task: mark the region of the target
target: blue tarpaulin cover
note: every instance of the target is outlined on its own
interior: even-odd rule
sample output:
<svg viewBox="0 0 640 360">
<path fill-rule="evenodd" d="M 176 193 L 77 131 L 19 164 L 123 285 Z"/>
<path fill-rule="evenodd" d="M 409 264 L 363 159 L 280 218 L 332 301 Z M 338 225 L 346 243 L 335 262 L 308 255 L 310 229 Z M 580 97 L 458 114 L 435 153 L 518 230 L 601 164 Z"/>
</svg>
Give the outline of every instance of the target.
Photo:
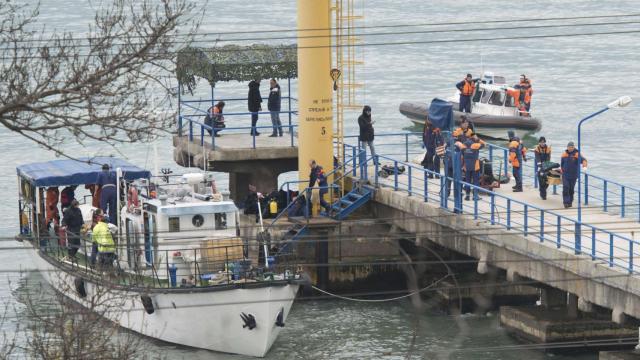
<svg viewBox="0 0 640 360">
<path fill-rule="evenodd" d="M 432 101 L 428 111 L 428 115 L 429 119 L 435 127 L 439 128 L 443 130 L 447 130 L 451 131 L 453 126 L 453 115 L 452 104 L 448 101 L 437 98 L 434 98 Z"/>
<path fill-rule="evenodd" d="M 123 177 L 127 180 L 133 180 L 141 178 L 150 178 L 150 172 L 135 166 L 122 159 L 110 157 L 94 157 L 92 158 L 81 158 L 77 160 L 72 160 L 68 159 L 26 164 L 17 167 L 17 174 L 37 187 L 62 186 L 88 184 L 92 184 L 96 182 L 98 175 L 102 170 L 102 164 L 108 164 L 114 172 L 118 168 L 122 169 Z"/>
</svg>

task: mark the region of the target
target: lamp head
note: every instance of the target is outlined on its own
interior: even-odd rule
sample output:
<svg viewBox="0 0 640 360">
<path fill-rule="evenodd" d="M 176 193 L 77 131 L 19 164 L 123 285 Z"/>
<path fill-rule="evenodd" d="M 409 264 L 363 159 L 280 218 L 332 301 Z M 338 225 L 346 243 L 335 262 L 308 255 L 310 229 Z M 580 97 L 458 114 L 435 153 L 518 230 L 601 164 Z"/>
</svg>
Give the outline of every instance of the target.
<svg viewBox="0 0 640 360">
<path fill-rule="evenodd" d="M 607 107 L 611 109 L 611 108 L 624 107 L 628 105 L 632 102 L 632 98 L 628 96 L 623 96 L 608 104 Z"/>
</svg>

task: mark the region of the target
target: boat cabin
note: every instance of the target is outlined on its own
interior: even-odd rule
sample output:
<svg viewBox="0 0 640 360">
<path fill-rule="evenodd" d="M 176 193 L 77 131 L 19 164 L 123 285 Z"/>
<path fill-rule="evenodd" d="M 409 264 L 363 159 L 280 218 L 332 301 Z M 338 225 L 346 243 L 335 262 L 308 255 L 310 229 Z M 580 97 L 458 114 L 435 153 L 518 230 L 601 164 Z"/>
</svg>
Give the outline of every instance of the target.
<svg viewBox="0 0 640 360">
<path fill-rule="evenodd" d="M 127 193 L 127 206 L 121 210 L 121 221 L 126 245 L 121 249 L 127 249 L 126 253 L 122 253 L 119 257 L 127 260 L 120 266 L 137 270 L 152 268 L 160 274 L 165 274 L 169 264 L 186 267 L 184 271 L 206 255 L 201 250 L 204 242 L 208 241 L 213 245 L 243 245 L 237 237 L 238 210 L 234 203 L 225 196 L 213 192 L 213 179 L 209 174 L 195 173 L 182 175 L 177 181 L 151 184 L 145 180 L 137 181 L 131 184 Z"/>
<path fill-rule="evenodd" d="M 479 83 L 472 98 L 473 106 L 473 113 L 478 114 L 482 114 L 498 116 L 520 116 L 520 110 L 515 107 L 515 102 L 512 96 L 506 91 L 510 89 L 515 90 L 505 85 L 502 85 Z"/>
</svg>

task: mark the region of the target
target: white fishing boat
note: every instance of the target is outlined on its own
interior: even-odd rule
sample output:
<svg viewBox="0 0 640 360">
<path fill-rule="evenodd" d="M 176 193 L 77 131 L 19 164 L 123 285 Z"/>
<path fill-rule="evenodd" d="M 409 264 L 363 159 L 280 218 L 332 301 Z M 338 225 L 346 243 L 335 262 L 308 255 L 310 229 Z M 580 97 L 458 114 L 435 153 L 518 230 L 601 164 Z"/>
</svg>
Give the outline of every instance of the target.
<svg viewBox="0 0 640 360">
<path fill-rule="evenodd" d="M 247 244 L 236 236 L 238 211 L 233 203 L 214 191 L 211 179 L 204 174 L 189 174 L 177 177 L 180 181 L 173 183 L 167 181 L 151 182 L 149 172 L 115 158 L 92 158 L 83 161 L 61 160 L 23 165 L 17 168 L 20 187 L 19 206 L 21 229 L 18 238 L 29 249 L 35 263 L 47 281 L 58 291 L 83 306 L 130 330 L 168 342 L 216 351 L 261 357 L 267 353 L 284 325 L 301 282 L 301 277 L 290 264 L 268 265 L 249 258 Z M 121 236 L 115 236 L 117 259 L 107 267 L 92 263 L 90 233 L 83 237 L 79 251 L 74 257 L 68 257 L 62 230 L 57 238 L 47 233 L 45 208 L 51 207 L 50 199 L 45 203 L 45 188 L 95 183 L 103 163 L 118 171 L 119 196 L 124 202 L 116 228 L 121 228 Z M 86 224 L 92 220 L 92 204 L 80 205 Z"/>
<path fill-rule="evenodd" d="M 471 113 L 458 112 L 460 92 L 456 90 L 455 94 L 445 100 L 453 104 L 453 112 L 455 123 L 459 124 L 463 115 L 467 117 L 474 125 L 475 132 L 484 137 L 498 139 L 507 139 L 507 134 L 511 129 L 520 139 L 529 134 L 537 132 L 542 128 L 540 120 L 531 116 L 531 112 L 524 112 L 516 107 L 514 99 L 511 95 L 517 89 L 507 85 L 504 77 L 487 72 L 477 84 L 472 99 Z M 399 111 L 410 119 L 415 125 L 423 126 L 428 114 L 429 104 L 420 102 L 403 102 L 399 107 Z"/>
</svg>

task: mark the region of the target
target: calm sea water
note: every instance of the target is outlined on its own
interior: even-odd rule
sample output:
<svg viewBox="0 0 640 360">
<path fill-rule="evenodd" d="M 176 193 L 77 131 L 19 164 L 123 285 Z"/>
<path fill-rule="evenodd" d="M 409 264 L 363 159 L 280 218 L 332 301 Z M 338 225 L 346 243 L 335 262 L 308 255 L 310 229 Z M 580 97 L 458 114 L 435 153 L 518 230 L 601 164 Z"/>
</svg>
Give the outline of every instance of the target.
<svg viewBox="0 0 640 360">
<path fill-rule="evenodd" d="M 377 133 L 407 129 L 411 123 L 397 112 L 399 103 L 406 100 L 425 101 L 436 96 L 450 96 L 455 82 L 468 72 L 479 74 L 483 69 L 504 75 L 513 83 L 522 72 L 533 78 L 535 115 L 543 119 L 543 133 L 554 148 L 556 157 L 568 141 L 577 139 L 577 121 L 623 94 L 638 100 L 625 109 L 609 111 L 595 119 L 583 129 L 583 153 L 590 159 L 590 171 L 609 176 L 632 185 L 640 186 L 635 138 L 640 137 L 637 115 L 640 108 L 640 89 L 637 85 L 640 69 L 637 57 L 640 52 L 640 36 L 635 33 L 620 35 L 472 42 L 364 47 L 365 65 L 359 75 L 366 85 L 361 94 L 361 101 L 372 106 Z M 461 321 L 428 312 L 415 315 L 410 304 L 401 302 L 372 305 L 339 301 L 306 301 L 295 304 L 287 325 L 269 355 L 268 359 L 406 358 L 414 332 L 418 333 L 412 353 L 415 357 L 467 359 L 541 359 L 553 356 L 531 350 L 505 351 L 495 347 L 517 344 L 498 326 L 497 316 L 464 316 Z M 513 1 L 479 1 L 367 0 L 365 25 L 448 22 L 640 13 L 640 2 L 633 0 L 606 2 L 595 0 L 543 0 L 516 5 Z M 207 4 L 201 32 L 256 31 L 296 28 L 295 1 L 264 0 L 257 2 L 214 0 Z M 15 166 L 23 163 L 53 159 L 53 155 L 0 127 L 0 192 L 5 196 L 0 205 L 0 235 L 5 239 L 14 235 L 17 229 Z M 639 22 L 623 25 L 510 30 L 469 33 L 385 35 L 365 38 L 366 42 L 422 41 L 587 32 L 640 30 Z M 17 316 L 4 323 L 2 329 L 10 331 L 16 323 L 23 321 L 16 295 L 43 279 L 37 274 L 24 275 L 12 271 L 34 267 L 23 251 L 0 248 L 0 267 L 7 281 L 0 281 L 0 299 L 17 308 Z M 82 33 L 91 19 L 92 4 L 81 0 L 42 0 L 41 23 L 51 30 L 56 29 Z M 242 357 L 184 348 L 149 340 L 150 347 L 172 358 L 207 359 L 238 359 Z M 147 144 L 118 146 L 118 151 L 137 164 L 153 167 L 153 148 Z M 94 155 L 117 154 L 115 150 L 100 143 L 83 147 L 70 141 L 67 147 L 75 154 Z M 157 141 L 160 167 L 177 168 L 172 159 L 171 140 L 167 137 Z M 246 96 L 246 84 L 224 83 L 216 86 L 216 96 L 231 97 Z M 209 90 L 203 81 L 194 97 L 206 98 Z M 356 115 L 345 124 L 348 133 L 356 133 Z M 228 111 L 245 111 L 243 102 L 230 104 Z M 448 352 L 462 348 L 494 348 L 486 351 Z M 599 20 L 603 22 L 640 20 L 635 18 Z M 483 25 L 457 25 L 449 28 L 477 28 Z M 0 247 L 16 246 L 13 241 L 0 241 Z M 249 119 L 229 119 L 245 126 Z M 226 187 L 226 179 L 219 175 L 220 186 Z M 376 29 L 375 33 L 403 29 Z M 552 23 L 565 25 L 569 21 L 557 21 Z M 591 24 L 597 20 L 582 20 Z"/>
</svg>

